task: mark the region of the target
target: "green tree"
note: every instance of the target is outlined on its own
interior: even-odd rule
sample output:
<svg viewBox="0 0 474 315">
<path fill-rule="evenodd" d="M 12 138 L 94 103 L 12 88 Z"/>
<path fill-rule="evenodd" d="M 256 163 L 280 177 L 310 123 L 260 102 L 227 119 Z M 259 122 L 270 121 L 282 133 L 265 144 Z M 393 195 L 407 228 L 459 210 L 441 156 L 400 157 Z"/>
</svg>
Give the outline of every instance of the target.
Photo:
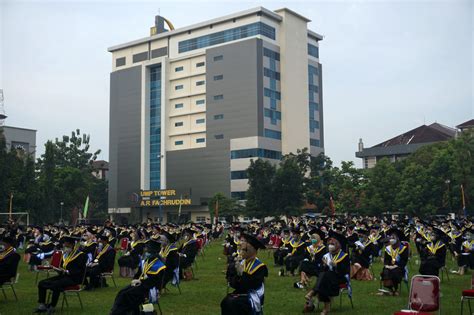
<svg viewBox="0 0 474 315">
<path fill-rule="evenodd" d="M 330 158 L 322 153 L 317 156 L 310 159 L 310 168 L 309 177 L 305 179 L 306 186 L 305 190 L 306 200 L 310 203 L 315 205 L 319 211 L 328 212 L 332 192 L 331 191 L 331 187 L 334 183 L 333 164 Z"/>
<path fill-rule="evenodd" d="M 250 165 L 247 171 L 249 188 L 246 193 L 247 202 L 246 203 L 246 209 L 248 214 L 258 218 L 262 218 L 268 215 L 271 215 L 274 209 L 274 183 L 276 168 L 268 161 L 261 159 L 257 159 L 256 161 L 252 160 Z"/>
<path fill-rule="evenodd" d="M 228 219 L 244 214 L 243 209 L 236 200 L 226 197 L 222 192 L 218 192 L 209 200 L 208 204 L 208 208 L 212 218 L 216 217 L 215 216 L 216 207 L 218 207 L 218 217 L 224 217 Z"/>
<path fill-rule="evenodd" d="M 391 163 L 386 157 L 378 161 L 374 168 L 370 169 L 367 174 L 369 182 L 366 188 L 366 192 L 365 207 L 370 214 L 379 214 L 383 212 L 393 212 L 398 210 L 395 205 L 397 192 L 400 179 L 400 175 L 396 170 L 394 163 Z"/>
<path fill-rule="evenodd" d="M 293 215 L 297 215 L 301 213 L 301 210 L 305 200 L 303 183 L 304 185 L 304 175 L 301 170 L 297 157 L 293 155 L 287 155 L 282 158 L 279 167 L 276 171 L 274 183 L 275 199 L 275 214 Z"/>
</svg>

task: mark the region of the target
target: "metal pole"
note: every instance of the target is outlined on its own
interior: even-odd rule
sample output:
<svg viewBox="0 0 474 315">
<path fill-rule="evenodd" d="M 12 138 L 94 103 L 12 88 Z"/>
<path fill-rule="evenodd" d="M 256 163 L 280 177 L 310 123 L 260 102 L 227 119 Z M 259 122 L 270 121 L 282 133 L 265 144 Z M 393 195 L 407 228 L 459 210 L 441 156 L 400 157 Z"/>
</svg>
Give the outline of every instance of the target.
<svg viewBox="0 0 474 315">
<path fill-rule="evenodd" d="M 60 221 L 62 224 L 63 220 L 63 208 L 64 202 L 61 202 L 60 205 L 61 206 L 60 209 Z"/>
<path fill-rule="evenodd" d="M 9 211 L 9 220 L 12 220 L 12 206 L 13 194 L 11 191 L 10 196 Z"/>
</svg>

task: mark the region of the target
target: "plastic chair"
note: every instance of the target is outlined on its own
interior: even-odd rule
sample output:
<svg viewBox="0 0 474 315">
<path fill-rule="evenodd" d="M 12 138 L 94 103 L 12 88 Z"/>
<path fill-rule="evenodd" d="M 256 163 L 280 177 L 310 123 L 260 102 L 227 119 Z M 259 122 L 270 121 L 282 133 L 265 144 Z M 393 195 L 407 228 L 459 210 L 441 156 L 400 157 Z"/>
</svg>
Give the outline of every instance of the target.
<svg viewBox="0 0 474 315">
<path fill-rule="evenodd" d="M 348 275 L 345 275 L 346 281 L 346 283 L 341 284 L 339 287 L 340 306 L 341 308 L 342 306 L 342 296 L 344 292 L 346 292 L 351 304 L 352 309 L 354 308 L 352 298 L 352 288 L 350 280 L 350 275 L 346 274 Z"/>
<path fill-rule="evenodd" d="M 435 276 L 429 276 L 417 275 L 412 277 L 409 297 L 408 308 L 411 313 L 418 314 L 436 312 L 440 313 L 440 279 Z"/>
<path fill-rule="evenodd" d="M 73 286 L 67 287 L 62 291 L 63 299 L 62 298 L 61 312 L 63 311 L 64 305 L 65 303 L 67 308 L 69 306 L 67 298 L 68 294 L 70 296 L 76 295 L 78 299 L 80 304 L 81 310 L 83 310 L 83 304 L 80 296 L 80 292 L 83 291 L 84 287 L 84 283 L 86 276 L 86 270 L 84 273 L 83 279 L 81 284 L 78 284 Z"/>
<path fill-rule="evenodd" d="M 472 299 L 474 299 L 474 274 L 473 272 L 471 279 L 471 289 L 465 290 L 462 291 L 461 304 L 461 315 L 463 314 L 463 305 L 465 300 L 469 301 L 468 302 L 469 310 L 469 314 L 472 314 L 472 311 L 470 301 Z"/>
<path fill-rule="evenodd" d="M 18 272 L 15 277 L 11 279 L 11 281 L 10 282 L 6 282 L 1 285 L 0 288 L 1 289 L 5 299 L 7 299 L 7 295 L 6 294 L 5 289 L 11 289 L 14 295 L 16 301 L 18 301 L 18 298 L 15 290 L 14 285 L 18 283 L 19 278 L 20 274 Z"/>
<path fill-rule="evenodd" d="M 46 273 L 46 278 L 49 278 L 49 274 L 52 270 L 53 272 L 53 267 L 60 268 L 62 260 L 62 251 L 58 250 L 54 251 L 49 265 L 43 265 L 37 266 L 35 282 L 35 284 L 37 284 L 39 275 L 41 273 Z"/>
<path fill-rule="evenodd" d="M 100 276 L 100 283 L 101 287 L 103 286 L 103 282 L 102 279 L 109 278 L 111 278 L 114 284 L 114 287 L 117 287 L 114 277 L 113 272 L 114 274 L 115 259 L 116 253 L 114 248 L 114 263 L 111 270 L 106 272 L 101 273 Z"/>
</svg>

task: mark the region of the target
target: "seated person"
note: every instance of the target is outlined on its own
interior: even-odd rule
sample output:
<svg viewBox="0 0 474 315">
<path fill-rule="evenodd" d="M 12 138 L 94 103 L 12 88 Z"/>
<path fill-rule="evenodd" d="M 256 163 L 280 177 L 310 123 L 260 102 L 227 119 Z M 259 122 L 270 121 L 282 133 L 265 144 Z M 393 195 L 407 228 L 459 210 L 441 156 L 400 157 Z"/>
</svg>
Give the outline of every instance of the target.
<svg viewBox="0 0 474 315">
<path fill-rule="evenodd" d="M 283 266 L 284 262 L 284 258 L 287 256 L 290 251 L 290 243 L 291 239 L 290 232 L 288 229 L 284 229 L 286 230 L 283 230 L 283 235 L 280 243 L 278 249 L 275 250 L 274 255 L 274 262 L 276 266 Z"/>
<path fill-rule="evenodd" d="M 291 248 L 291 252 L 287 255 L 284 261 L 285 265 L 286 272 L 293 276 L 295 271 L 298 267 L 305 257 L 306 249 L 307 246 L 306 241 L 308 237 L 306 233 L 301 233 L 298 231 L 295 232 L 295 236 L 290 243 Z M 281 268 L 280 275 L 284 275 L 285 272 Z"/>
<path fill-rule="evenodd" d="M 87 257 L 79 248 L 79 244 L 78 239 L 71 237 L 63 237 L 63 253 L 62 268 L 54 268 L 59 274 L 59 275 L 43 280 L 38 283 L 38 297 L 39 307 L 33 312 L 38 313 L 46 313 L 44 312 L 53 313 L 56 306 L 61 292 L 64 288 L 80 284 L 82 283 L 85 273 Z M 46 305 L 46 294 L 48 289 L 52 291 L 51 305 Z"/>
<path fill-rule="evenodd" d="M 139 231 L 134 231 L 130 233 L 131 242 L 128 245 L 127 251 L 123 256 L 118 259 L 118 263 L 120 267 L 120 275 L 123 277 L 133 277 L 133 274 L 129 274 L 128 270 L 133 270 L 137 269 L 140 262 L 140 257 L 143 253 L 143 249 L 145 245 L 145 235 Z"/>
<path fill-rule="evenodd" d="M 368 238 L 368 231 L 361 229 L 357 231 L 359 238 L 354 244 L 354 249 L 352 253 L 352 260 L 353 264 L 351 266 L 351 278 L 357 280 L 373 280 L 373 275 L 369 269 L 372 261 L 372 254 L 374 251 L 373 247 L 375 246 Z"/>
<path fill-rule="evenodd" d="M 198 245 L 196 241 L 193 237 L 193 231 L 189 229 L 185 229 L 183 232 L 183 238 L 184 242 L 181 246 L 179 250 L 180 260 L 179 264 L 180 274 L 180 279 L 184 279 L 184 271 L 192 265 L 198 252 Z M 190 279 L 188 274 L 185 279 Z"/>
<path fill-rule="evenodd" d="M 423 275 L 432 275 L 437 276 L 439 275 L 439 271 L 445 264 L 447 249 L 445 243 L 440 239 L 441 235 L 440 236 L 439 230 L 435 229 L 429 236 L 431 241 L 424 246 L 420 248 L 420 258 L 421 262 L 419 272 Z"/>
<path fill-rule="evenodd" d="M 348 254 L 341 249 L 341 241 L 335 238 L 330 238 L 328 241 L 328 253 L 323 256 L 323 269 L 319 275 L 318 280 L 314 288 L 310 291 L 309 291 L 305 297 L 312 306 L 311 310 L 314 310 L 314 305 L 312 305 L 312 297 L 317 296 L 319 300 L 324 303 L 324 308 L 321 314 L 324 315 L 329 314 L 331 303 L 331 297 L 339 295 L 340 285 L 348 282 L 347 281 L 346 274 L 348 276 L 350 272 L 350 262 Z"/>
<path fill-rule="evenodd" d="M 327 252 L 327 248 L 324 244 L 319 234 L 315 231 L 311 231 L 311 245 L 306 248 L 306 256 L 300 265 L 300 281 L 294 283 L 294 288 L 303 288 L 309 285 L 310 278 L 314 276 L 318 276 L 322 267 L 322 261 L 323 257 Z"/>
<path fill-rule="evenodd" d="M 107 272 L 111 272 L 113 269 L 115 261 L 115 250 L 109 243 L 109 237 L 103 234 L 98 237 L 99 241 L 97 249 L 97 254 L 94 259 L 91 263 L 87 265 L 86 276 L 86 290 L 91 290 L 91 289 L 100 287 L 100 277 L 101 273 Z M 87 277 L 89 277 L 89 281 L 87 281 Z M 105 279 L 102 280 L 105 282 Z"/>
<path fill-rule="evenodd" d="M 12 237 L 7 235 L 2 237 L 0 241 L 0 287 L 4 282 L 9 282 L 16 277 L 18 265 L 19 264 L 20 256 L 15 250 L 14 246 L 15 244 L 15 239 Z"/>
<path fill-rule="evenodd" d="M 396 296 L 399 295 L 398 289 L 405 273 L 405 268 L 408 260 L 409 252 L 408 247 L 402 243 L 400 239 L 404 237 L 401 231 L 396 229 L 393 229 L 386 234 L 389 236 L 389 245 L 385 247 L 384 260 L 384 266 L 381 275 L 383 286 L 389 289 L 389 292 L 382 290 L 377 294 L 380 295 L 388 294 Z"/>
<path fill-rule="evenodd" d="M 232 273 L 228 278 L 230 286 L 236 290 L 232 293 L 227 295 L 221 302 L 221 315 L 229 315 L 261 314 L 264 297 L 264 278 L 268 276 L 268 270 L 265 264 L 259 260 L 256 256 L 258 249 L 265 249 L 265 247 L 258 239 L 251 235 L 246 234 L 242 234 L 241 249 L 241 255 L 243 260 L 235 264 L 235 268 Z"/>
<path fill-rule="evenodd" d="M 159 257 L 159 255 L 161 244 L 154 240 L 150 240 L 145 245 L 143 258 L 140 262 L 139 269 L 132 280 L 130 285 L 118 292 L 109 315 L 123 315 L 131 313 L 135 314 L 139 314 L 139 306 L 144 303 L 146 295 L 150 298 L 151 302 L 156 296 L 156 289 L 160 287 L 162 283 L 166 267 Z"/>
<path fill-rule="evenodd" d="M 29 263 L 31 267 L 31 269 L 36 270 L 37 266 L 42 264 L 43 260 L 51 257 L 53 253 L 55 248 L 55 244 L 51 238 L 51 234 L 48 232 L 44 232 L 41 236 L 40 242 L 34 245 L 34 246 L 27 249 L 28 253 L 31 253 L 30 259 Z"/>
<path fill-rule="evenodd" d="M 464 275 L 466 269 L 474 269 L 474 241 L 472 233 L 468 232 L 464 237 L 465 240 L 461 243 L 460 249 L 458 250 L 459 254 L 457 256 L 457 260 L 459 268 L 458 272 L 460 275 Z"/>
<path fill-rule="evenodd" d="M 165 263 L 166 267 L 163 284 L 160 288 L 161 289 L 165 288 L 168 282 L 172 281 L 174 285 L 174 281 L 179 281 L 179 274 L 177 274 L 177 270 L 179 267 L 179 258 L 178 249 L 175 243 L 175 236 L 163 230 L 162 232 L 160 240 L 162 243 L 162 247 L 160 252 L 160 256 L 161 260 Z"/>
</svg>

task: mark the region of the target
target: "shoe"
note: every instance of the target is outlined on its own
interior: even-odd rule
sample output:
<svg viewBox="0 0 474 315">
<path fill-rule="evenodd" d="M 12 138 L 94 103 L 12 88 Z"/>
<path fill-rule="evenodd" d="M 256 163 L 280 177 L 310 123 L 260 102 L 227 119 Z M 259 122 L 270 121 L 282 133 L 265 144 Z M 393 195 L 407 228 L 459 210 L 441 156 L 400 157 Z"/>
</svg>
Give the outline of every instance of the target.
<svg viewBox="0 0 474 315">
<path fill-rule="evenodd" d="M 32 312 L 35 313 L 46 313 L 48 309 L 48 308 L 45 304 L 41 304 Z"/>
<path fill-rule="evenodd" d="M 47 310 L 47 314 L 51 314 L 55 313 L 55 307 L 53 306 L 49 306 Z"/>
<path fill-rule="evenodd" d="M 284 269 L 280 269 L 279 273 L 277 274 L 281 277 L 284 276 Z"/>
<path fill-rule="evenodd" d="M 293 288 L 301 289 L 305 288 L 304 287 L 302 283 L 300 282 L 295 282 L 293 286 L 295 287 Z"/>
</svg>

